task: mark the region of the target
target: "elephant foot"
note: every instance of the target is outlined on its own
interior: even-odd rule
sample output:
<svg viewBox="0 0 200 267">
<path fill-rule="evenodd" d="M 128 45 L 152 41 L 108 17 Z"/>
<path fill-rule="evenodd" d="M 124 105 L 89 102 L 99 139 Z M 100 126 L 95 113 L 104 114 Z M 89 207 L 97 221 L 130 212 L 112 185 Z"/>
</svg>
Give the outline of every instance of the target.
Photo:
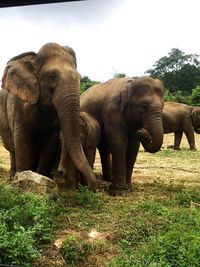
<svg viewBox="0 0 200 267">
<path fill-rule="evenodd" d="M 132 193 L 131 192 L 133 191 L 131 183 L 130 186 L 128 183 L 128 192 Z"/>
<path fill-rule="evenodd" d="M 172 145 L 167 146 L 168 149 L 174 149 L 174 146 Z"/>
<path fill-rule="evenodd" d="M 109 187 L 109 194 L 112 196 L 127 196 L 130 191 L 128 186 L 125 184 L 126 185 L 122 184 L 118 184 L 114 185 L 112 183 Z"/>
<path fill-rule="evenodd" d="M 11 170 L 10 171 L 9 176 L 9 180 L 12 181 L 14 180 L 16 172 Z"/>
<path fill-rule="evenodd" d="M 112 179 L 110 175 L 105 175 L 107 176 L 103 175 L 103 177 L 102 177 L 104 181 L 111 182 Z"/>
</svg>

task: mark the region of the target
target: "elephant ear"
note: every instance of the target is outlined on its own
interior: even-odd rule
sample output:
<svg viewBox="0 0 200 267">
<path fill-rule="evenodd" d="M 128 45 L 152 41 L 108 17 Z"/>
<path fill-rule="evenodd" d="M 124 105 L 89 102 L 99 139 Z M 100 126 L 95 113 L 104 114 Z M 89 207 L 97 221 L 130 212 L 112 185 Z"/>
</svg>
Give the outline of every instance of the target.
<svg viewBox="0 0 200 267">
<path fill-rule="evenodd" d="M 31 104 L 35 104 L 37 102 L 39 95 L 39 88 L 37 79 L 36 75 L 34 71 L 34 63 L 36 56 L 37 55 L 33 52 L 27 52 L 13 58 L 8 62 L 3 75 L 2 80 L 2 88 L 6 89 L 7 90 L 14 95 L 18 96 L 21 99 Z"/>
<path fill-rule="evenodd" d="M 197 108 L 194 107 L 192 110 L 190 115 L 193 123 L 195 123 L 197 120 L 198 115 L 197 112 L 198 114 Z"/>
<path fill-rule="evenodd" d="M 123 111 L 127 105 L 129 101 L 130 98 L 133 85 L 133 81 L 135 80 L 132 79 L 130 79 L 126 81 L 125 85 L 121 88 L 120 95 L 120 107 L 121 111 Z"/>
</svg>

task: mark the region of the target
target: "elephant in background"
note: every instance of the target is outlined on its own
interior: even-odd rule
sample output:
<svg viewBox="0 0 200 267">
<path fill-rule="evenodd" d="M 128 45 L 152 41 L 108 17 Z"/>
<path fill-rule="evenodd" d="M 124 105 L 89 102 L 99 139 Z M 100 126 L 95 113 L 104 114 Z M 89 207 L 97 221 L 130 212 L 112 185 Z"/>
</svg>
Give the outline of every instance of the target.
<svg viewBox="0 0 200 267">
<path fill-rule="evenodd" d="M 80 118 L 79 122 L 80 126 L 80 135 L 83 149 L 87 159 L 91 167 L 93 168 L 94 162 L 95 160 L 96 150 L 100 137 L 100 127 L 97 121 L 88 114 L 84 112 L 80 112 Z M 69 154 L 63 138 L 63 134 L 61 132 L 61 156 L 59 165 L 58 170 L 62 173 L 65 180 L 65 186 L 67 190 L 73 190 L 77 188 L 79 181 L 83 185 L 85 185 L 84 179 L 80 173 L 76 168 L 73 162 L 69 156 Z"/>
<path fill-rule="evenodd" d="M 110 186 L 110 193 L 113 195 L 119 195 L 131 190 L 131 178 L 132 172 L 136 159 L 139 148 L 140 142 L 148 152 L 154 153 L 160 150 L 163 140 L 162 110 L 164 105 L 163 97 L 164 91 L 163 83 L 159 80 L 148 77 L 143 77 L 135 79 L 126 77 L 124 78 L 115 78 L 101 84 L 94 85 L 82 94 L 80 100 L 81 110 L 89 114 L 97 120 L 100 126 L 101 136 L 98 148 L 101 158 L 103 176 L 106 181 L 112 176 L 112 183 Z M 111 162 L 110 153 L 112 157 L 112 164 Z M 109 168 L 111 163 L 113 168 Z"/>
<path fill-rule="evenodd" d="M 176 150 L 180 150 L 180 145 L 183 133 L 185 133 L 186 136 L 191 150 L 195 150 L 196 148 L 195 144 L 194 131 L 198 134 L 200 134 L 200 107 L 197 107 L 189 106 L 185 104 L 173 102 L 165 102 L 162 117 L 163 121 L 164 133 L 170 133 L 174 132 L 174 144 L 173 148 Z"/>
<path fill-rule="evenodd" d="M 79 120 L 80 108 L 80 76 L 77 70 L 76 58 L 75 53 L 71 47 L 63 47 L 55 43 L 49 43 L 42 46 L 38 53 L 30 52 L 21 54 L 13 58 L 8 62 L 3 75 L 2 82 L 2 89 L 0 92 L 0 133 L 5 148 L 10 152 L 11 164 L 11 175 L 14 175 L 16 171 L 32 170 L 44 175 L 48 176 L 51 171 L 52 163 L 55 158 L 58 136 L 58 128 L 61 128 L 66 146 L 69 152 L 70 157 L 78 170 L 82 173 L 86 184 L 94 191 L 96 190 L 96 179 L 91 167 L 84 154 L 81 143 L 80 136 Z"/>
</svg>

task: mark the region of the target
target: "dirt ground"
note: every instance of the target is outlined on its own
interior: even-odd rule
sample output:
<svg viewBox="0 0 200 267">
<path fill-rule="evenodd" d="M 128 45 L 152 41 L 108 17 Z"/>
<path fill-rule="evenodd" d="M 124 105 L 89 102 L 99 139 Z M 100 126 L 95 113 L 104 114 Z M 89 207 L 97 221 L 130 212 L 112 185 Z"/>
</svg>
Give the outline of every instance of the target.
<svg viewBox="0 0 200 267">
<path fill-rule="evenodd" d="M 190 151 L 187 141 L 184 135 L 181 144 L 181 155 L 178 151 L 174 151 L 168 148 L 169 146 L 173 145 L 174 137 L 173 133 L 164 135 L 164 139 L 162 147 L 161 152 L 154 154 L 146 153 L 141 145 L 140 148 L 132 177 L 136 183 L 143 183 L 147 181 L 149 182 L 153 182 L 157 179 L 172 182 L 174 181 L 179 182 L 186 182 L 192 184 L 199 181 L 200 175 L 200 169 L 199 171 L 200 164 L 199 157 L 198 157 L 200 149 L 200 135 L 195 134 L 196 147 L 198 151 Z M 1 167 L 6 173 L 9 171 L 10 165 L 9 153 L 3 146 L 2 142 L 0 142 L 0 161 Z M 101 173 L 101 165 L 99 155 L 97 152 L 94 168 L 95 173 Z"/>
</svg>

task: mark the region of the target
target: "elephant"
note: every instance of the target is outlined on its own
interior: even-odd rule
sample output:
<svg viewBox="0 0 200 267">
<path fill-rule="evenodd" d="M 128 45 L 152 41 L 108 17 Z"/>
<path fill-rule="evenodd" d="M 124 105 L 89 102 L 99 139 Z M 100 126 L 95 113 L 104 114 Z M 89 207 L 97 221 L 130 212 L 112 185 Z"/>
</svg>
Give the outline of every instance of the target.
<svg viewBox="0 0 200 267">
<path fill-rule="evenodd" d="M 197 134 L 200 134 L 200 107 L 196 107 L 187 105 L 182 103 L 172 102 L 165 102 L 162 116 L 163 122 L 164 132 L 165 134 L 174 132 L 174 144 L 173 148 L 176 150 L 180 150 L 180 145 L 183 133 L 185 133 L 186 136 L 191 150 L 196 150 L 194 134 L 194 130 Z"/>
<path fill-rule="evenodd" d="M 55 158 L 59 127 L 62 130 L 66 146 L 70 156 L 77 169 L 82 173 L 86 183 L 91 190 L 96 191 L 96 178 L 92 169 L 83 151 L 80 138 L 79 118 L 80 110 L 80 75 L 77 70 L 76 56 L 74 50 L 67 46 L 61 46 L 56 43 L 47 43 L 39 49 L 38 53 L 32 52 L 23 53 L 9 60 L 5 69 L 2 80 L 2 89 L 0 92 L 0 133 L 5 148 L 10 152 L 11 166 L 11 175 L 29 169 L 48 176 L 51 170 L 53 159 Z"/>
<path fill-rule="evenodd" d="M 154 153 L 160 150 L 163 140 L 162 110 L 164 105 L 163 97 L 164 91 L 163 83 L 159 80 L 148 77 L 133 78 L 126 77 L 122 78 L 114 78 L 103 83 L 92 86 L 80 96 L 80 109 L 94 117 L 99 122 L 101 134 L 98 149 L 100 154 L 103 174 L 104 179 L 110 180 L 110 176 L 113 176 L 109 190 L 111 195 L 122 195 L 132 190 L 131 185 L 131 176 L 138 152 L 139 148 L 140 142 L 148 152 Z M 112 166 L 110 170 L 110 163 Z"/>
<path fill-rule="evenodd" d="M 100 128 L 99 124 L 93 117 L 88 114 L 84 112 L 80 112 L 80 118 L 79 122 L 80 126 L 80 134 L 82 146 L 87 159 L 91 167 L 92 169 L 95 161 L 96 150 L 100 137 Z M 83 178 L 79 171 L 76 169 L 74 164 L 72 160 L 70 159 L 69 154 L 65 145 L 62 132 L 61 133 L 61 154 L 59 166 L 58 169 L 60 173 L 61 171 L 63 178 L 64 176 L 65 183 L 64 185 L 67 190 L 75 190 L 78 186 L 78 182 L 81 182 L 82 185 L 86 185 Z"/>
</svg>

